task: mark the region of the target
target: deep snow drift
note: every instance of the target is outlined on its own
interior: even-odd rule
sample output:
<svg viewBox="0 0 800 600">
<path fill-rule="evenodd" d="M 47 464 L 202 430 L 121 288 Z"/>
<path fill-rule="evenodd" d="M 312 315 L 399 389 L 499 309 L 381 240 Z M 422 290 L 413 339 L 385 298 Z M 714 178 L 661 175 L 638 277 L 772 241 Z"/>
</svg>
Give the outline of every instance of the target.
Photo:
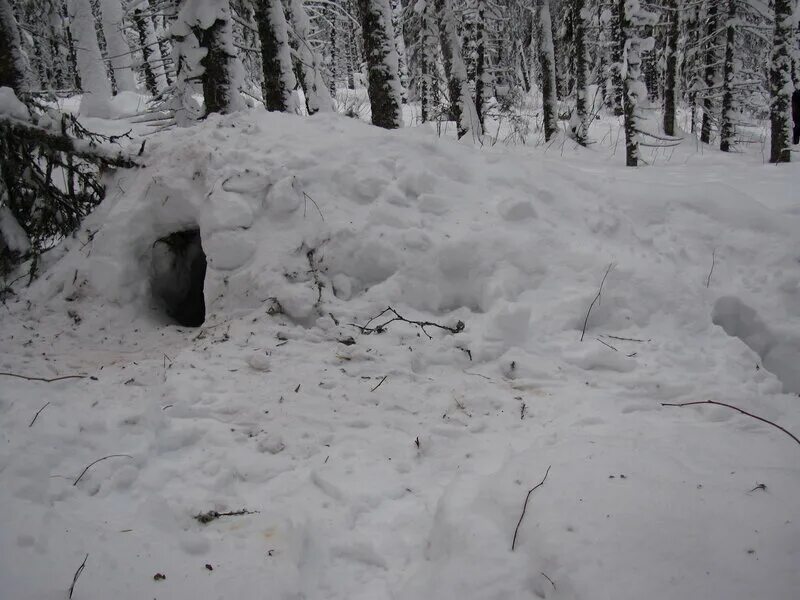
<svg viewBox="0 0 800 600">
<path fill-rule="evenodd" d="M 93 377 L 50 383 L 0 378 L 1 454 L 0 578 L 4 598 L 63 598 L 84 555 L 90 554 L 74 598 L 488 599 L 531 598 L 793 598 L 800 587 L 800 473 L 797 444 L 778 430 L 723 407 L 667 408 L 660 404 L 712 399 L 736 405 L 796 432 L 800 429 L 798 362 L 800 354 L 800 256 L 798 250 L 797 166 L 766 167 L 752 157 L 711 153 L 631 171 L 602 150 L 476 148 L 440 138 L 426 128 L 387 132 L 334 114 L 305 118 L 257 112 L 222 117 L 150 138 L 143 169 L 118 174 L 107 200 L 85 223 L 79 236 L 53 251 L 42 277 L 0 311 L 1 371 L 44 377 L 82 373 Z M 154 258 L 165 235 L 198 228 L 207 263 L 204 282 L 205 322 L 199 330 L 176 327 L 154 294 Z M 390 306 L 407 319 L 466 326 L 457 333 L 395 321 L 381 333 L 357 327 Z M 532 494 L 513 553 L 510 544 L 527 493 L 549 468 L 546 483 Z M 193 514 L 244 509 L 259 512 L 198 523 Z M 611 269 L 580 341 L 586 313 L 610 264 Z"/>
</svg>

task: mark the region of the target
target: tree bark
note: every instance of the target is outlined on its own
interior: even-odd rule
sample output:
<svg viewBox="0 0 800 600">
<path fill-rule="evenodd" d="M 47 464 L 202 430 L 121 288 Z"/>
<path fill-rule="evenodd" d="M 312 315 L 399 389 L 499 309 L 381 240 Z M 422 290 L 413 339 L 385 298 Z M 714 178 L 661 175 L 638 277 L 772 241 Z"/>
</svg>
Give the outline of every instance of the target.
<svg viewBox="0 0 800 600">
<path fill-rule="evenodd" d="M 770 110 L 771 132 L 770 163 L 777 163 L 790 162 L 790 140 L 791 122 L 790 109 L 793 86 L 791 74 L 792 65 L 791 58 L 794 42 L 792 15 L 793 11 L 792 0 L 775 0 L 774 9 L 774 25 L 772 55 L 770 74 Z"/>
<path fill-rule="evenodd" d="M 670 22 L 668 35 L 666 43 L 666 60 L 665 71 L 663 129 L 668 136 L 676 136 L 677 87 L 678 83 L 678 46 L 680 30 L 680 16 L 678 0 L 669 0 L 667 5 Z"/>
<path fill-rule="evenodd" d="M 365 58 L 367 63 L 368 91 L 371 107 L 373 124 L 388 129 L 402 128 L 402 94 L 398 68 L 398 61 L 388 0 L 359 0 Z"/>
<path fill-rule="evenodd" d="M 736 29 L 735 23 L 736 15 L 736 0 L 728 0 L 728 18 L 726 26 L 726 37 L 725 58 L 723 74 L 723 90 L 720 137 L 720 149 L 724 152 L 731 151 L 735 141 L 735 125 L 736 111 L 734 90 L 735 70 L 735 51 Z"/>
<path fill-rule="evenodd" d="M 543 125 L 546 142 L 550 140 L 557 132 L 557 98 L 554 50 L 552 32 L 552 24 L 549 0 L 543 0 L 538 12 L 539 21 L 538 52 L 542 78 L 543 114 Z"/>
<path fill-rule="evenodd" d="M 718 6 L 716 2 L 711 2 L 708 11 L 708 20 L 706 33 L 708 46 L 706 53 L 704 74 L 705 92 L 703 99 L 703 112 L 701 128 L 701 142 L 706 144 L 710 143 L 714 104 L 711 94 L 716 82 L 717 64 L 718 60 L 716 40 L 716 31 L 718 27 Z"/>
</svg>

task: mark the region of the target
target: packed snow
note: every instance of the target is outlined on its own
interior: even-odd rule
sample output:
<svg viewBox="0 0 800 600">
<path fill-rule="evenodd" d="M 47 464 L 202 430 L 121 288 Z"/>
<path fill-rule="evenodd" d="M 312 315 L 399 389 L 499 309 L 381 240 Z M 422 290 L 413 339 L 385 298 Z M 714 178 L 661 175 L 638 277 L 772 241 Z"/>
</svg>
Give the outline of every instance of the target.
<svg viewBox="0 0 800 600">
<path fill-rule="evenodd" d="M 784 431 L 721 406 L 665 407 L 661 404 L 719 400 L 800 433 L 800 269 L 797 165 L 766 166 L 756 154 L 725 155 L 687 143 L 645 168 L 626 169 L 610 141 L 620 134 L 617 122 L 594 124 L 594 138 L 610 137 L 593 148 L 457 143 L 426 126 L 389 132 L 330 112 L 308 117 L 255 111 L 209 118 L 199 125 L 149 136 L 141 168 L 110 175 L 107 198 L 76 235 L 45 255 L 40 278 L 6 299 L 0 314 L 0 481 L 0 579 L 3 599 L 63 599 L 86 554 L 73 599 L 220 598 L 419 600 L 686 598 L 791 600 L 800 591 L 800 448 Z M 198 328 L 178 327 L 156 299 L 165 235 L 199 228 L 206 263 L 204 324 Z M 50 382 L 12 377 L 8 373 L 46 379 L 82 375 Z"/>
</svg>

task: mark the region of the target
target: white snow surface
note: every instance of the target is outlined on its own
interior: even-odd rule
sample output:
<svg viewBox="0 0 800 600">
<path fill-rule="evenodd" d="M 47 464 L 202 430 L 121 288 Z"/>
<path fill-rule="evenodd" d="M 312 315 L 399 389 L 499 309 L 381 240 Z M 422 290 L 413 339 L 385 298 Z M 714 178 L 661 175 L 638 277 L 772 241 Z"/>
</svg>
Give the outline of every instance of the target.
<svg viewBox="0 0 800 600">
<path fill-rule="evenodd" d="M 797 366 L 800 355 L 800 214 L 795 195 L 800 172 L 795 164 L 777 169 L 742 155 L 708 154 L 631 170 L 590 149 L 478 148 L 439 138 L 428 127 L 388 132 L 332 113 L 308 117 L 256 111 L 219 117 L 149 138 L 141 169 L 121 172 L 108 185 L 109 195 L 75 237 L 47 254 L 40 278 L 0 310 L 0 372 L 48 378 L 81 373 L 90 377 L 46 383 L 0 375 L 0 596 L 17 600 L 64 599 L 79 564 L 89 555 L 72 598 L 461 600 L 512 599 L 793 599 L 800 588 L 800 464 L 797 443 L 774 427 L 720 406 L 665 408 L 660 403 L 720 400 L 800 433 Z M 152 301 L 148 276 L 154 240 L 172 231 L 198 226 L 208 260 L 205 325 L 192 330 L 170 325 Z M 358 328 L 389 306 L 408 319 L 466 326 L 460 333 L 396 322 L 368 335 Z M 545 483 L 531 494 L 513 552 L 510 547 L 527 493 L 551 467 Z M 199 523 L 193 515 L 244 509 L 257 512 Z M 585 318 L 607 268 L 611 268 L 581 338 Z"/>
</svg>

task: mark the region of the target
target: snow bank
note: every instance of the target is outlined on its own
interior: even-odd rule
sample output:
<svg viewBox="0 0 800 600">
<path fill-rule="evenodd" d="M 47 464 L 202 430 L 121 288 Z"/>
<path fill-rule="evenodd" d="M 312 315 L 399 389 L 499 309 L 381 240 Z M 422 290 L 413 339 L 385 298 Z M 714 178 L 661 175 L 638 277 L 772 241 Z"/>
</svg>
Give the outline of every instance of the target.
<svg viewBox="0 0 800 600">
<path fill-rule="evenodd" d="M 535 598 L 790 598 L 798 588 L 799 474 L 793 440 L 769 425 L 721 407 L 669 408 L 660 404 L 717 398 L 799 432 L 800 416 L 792 376 L 800 333 L 800 272 L 797 260 L 796 166 L 766 167 L 740 155 L 707 154 L 634 171 L 593 150 L 477 149 L 437 138 L 428 128 L 389 132 L 329 113 L 306 118 L 260 111 L 219 117 L 149 138 L 141 169 L 122 172 L 108 183 L 109 196 L 75 236 L 45 256 L 40 278 L 0 313 L 0 371 L 52 377 L 80 372 L 95 377 L 48 383 L 6 377 L 0 387 L 0 422 L 4 438 L 0 493 L 0 579 L 9 598 L 62 598 L 79 563 L 91 553 L 76 589 L 86 598 L 222 597 L 343 600 Z M 149 281 L 154 242 L 172 231 L 199 229 L 208 264 L 205 287 L 206 323 L 198 331 L 166 326 L 153 301 Z M 407 318 L 466 325 L 458 334 L 396 322 L 369 336 L 358 328 L 390 305 Z M 244 508 L 261 511 L 201 525 L 191 516 L 205 510 L 234 511 Z M 510 546 L 526 494 L 553 465 L 546 483 L 532 494 L 514 552 Z M 129 455 L 98 462 L 73 486 L 86 464 L 113 453 Z"/>
</svg>

